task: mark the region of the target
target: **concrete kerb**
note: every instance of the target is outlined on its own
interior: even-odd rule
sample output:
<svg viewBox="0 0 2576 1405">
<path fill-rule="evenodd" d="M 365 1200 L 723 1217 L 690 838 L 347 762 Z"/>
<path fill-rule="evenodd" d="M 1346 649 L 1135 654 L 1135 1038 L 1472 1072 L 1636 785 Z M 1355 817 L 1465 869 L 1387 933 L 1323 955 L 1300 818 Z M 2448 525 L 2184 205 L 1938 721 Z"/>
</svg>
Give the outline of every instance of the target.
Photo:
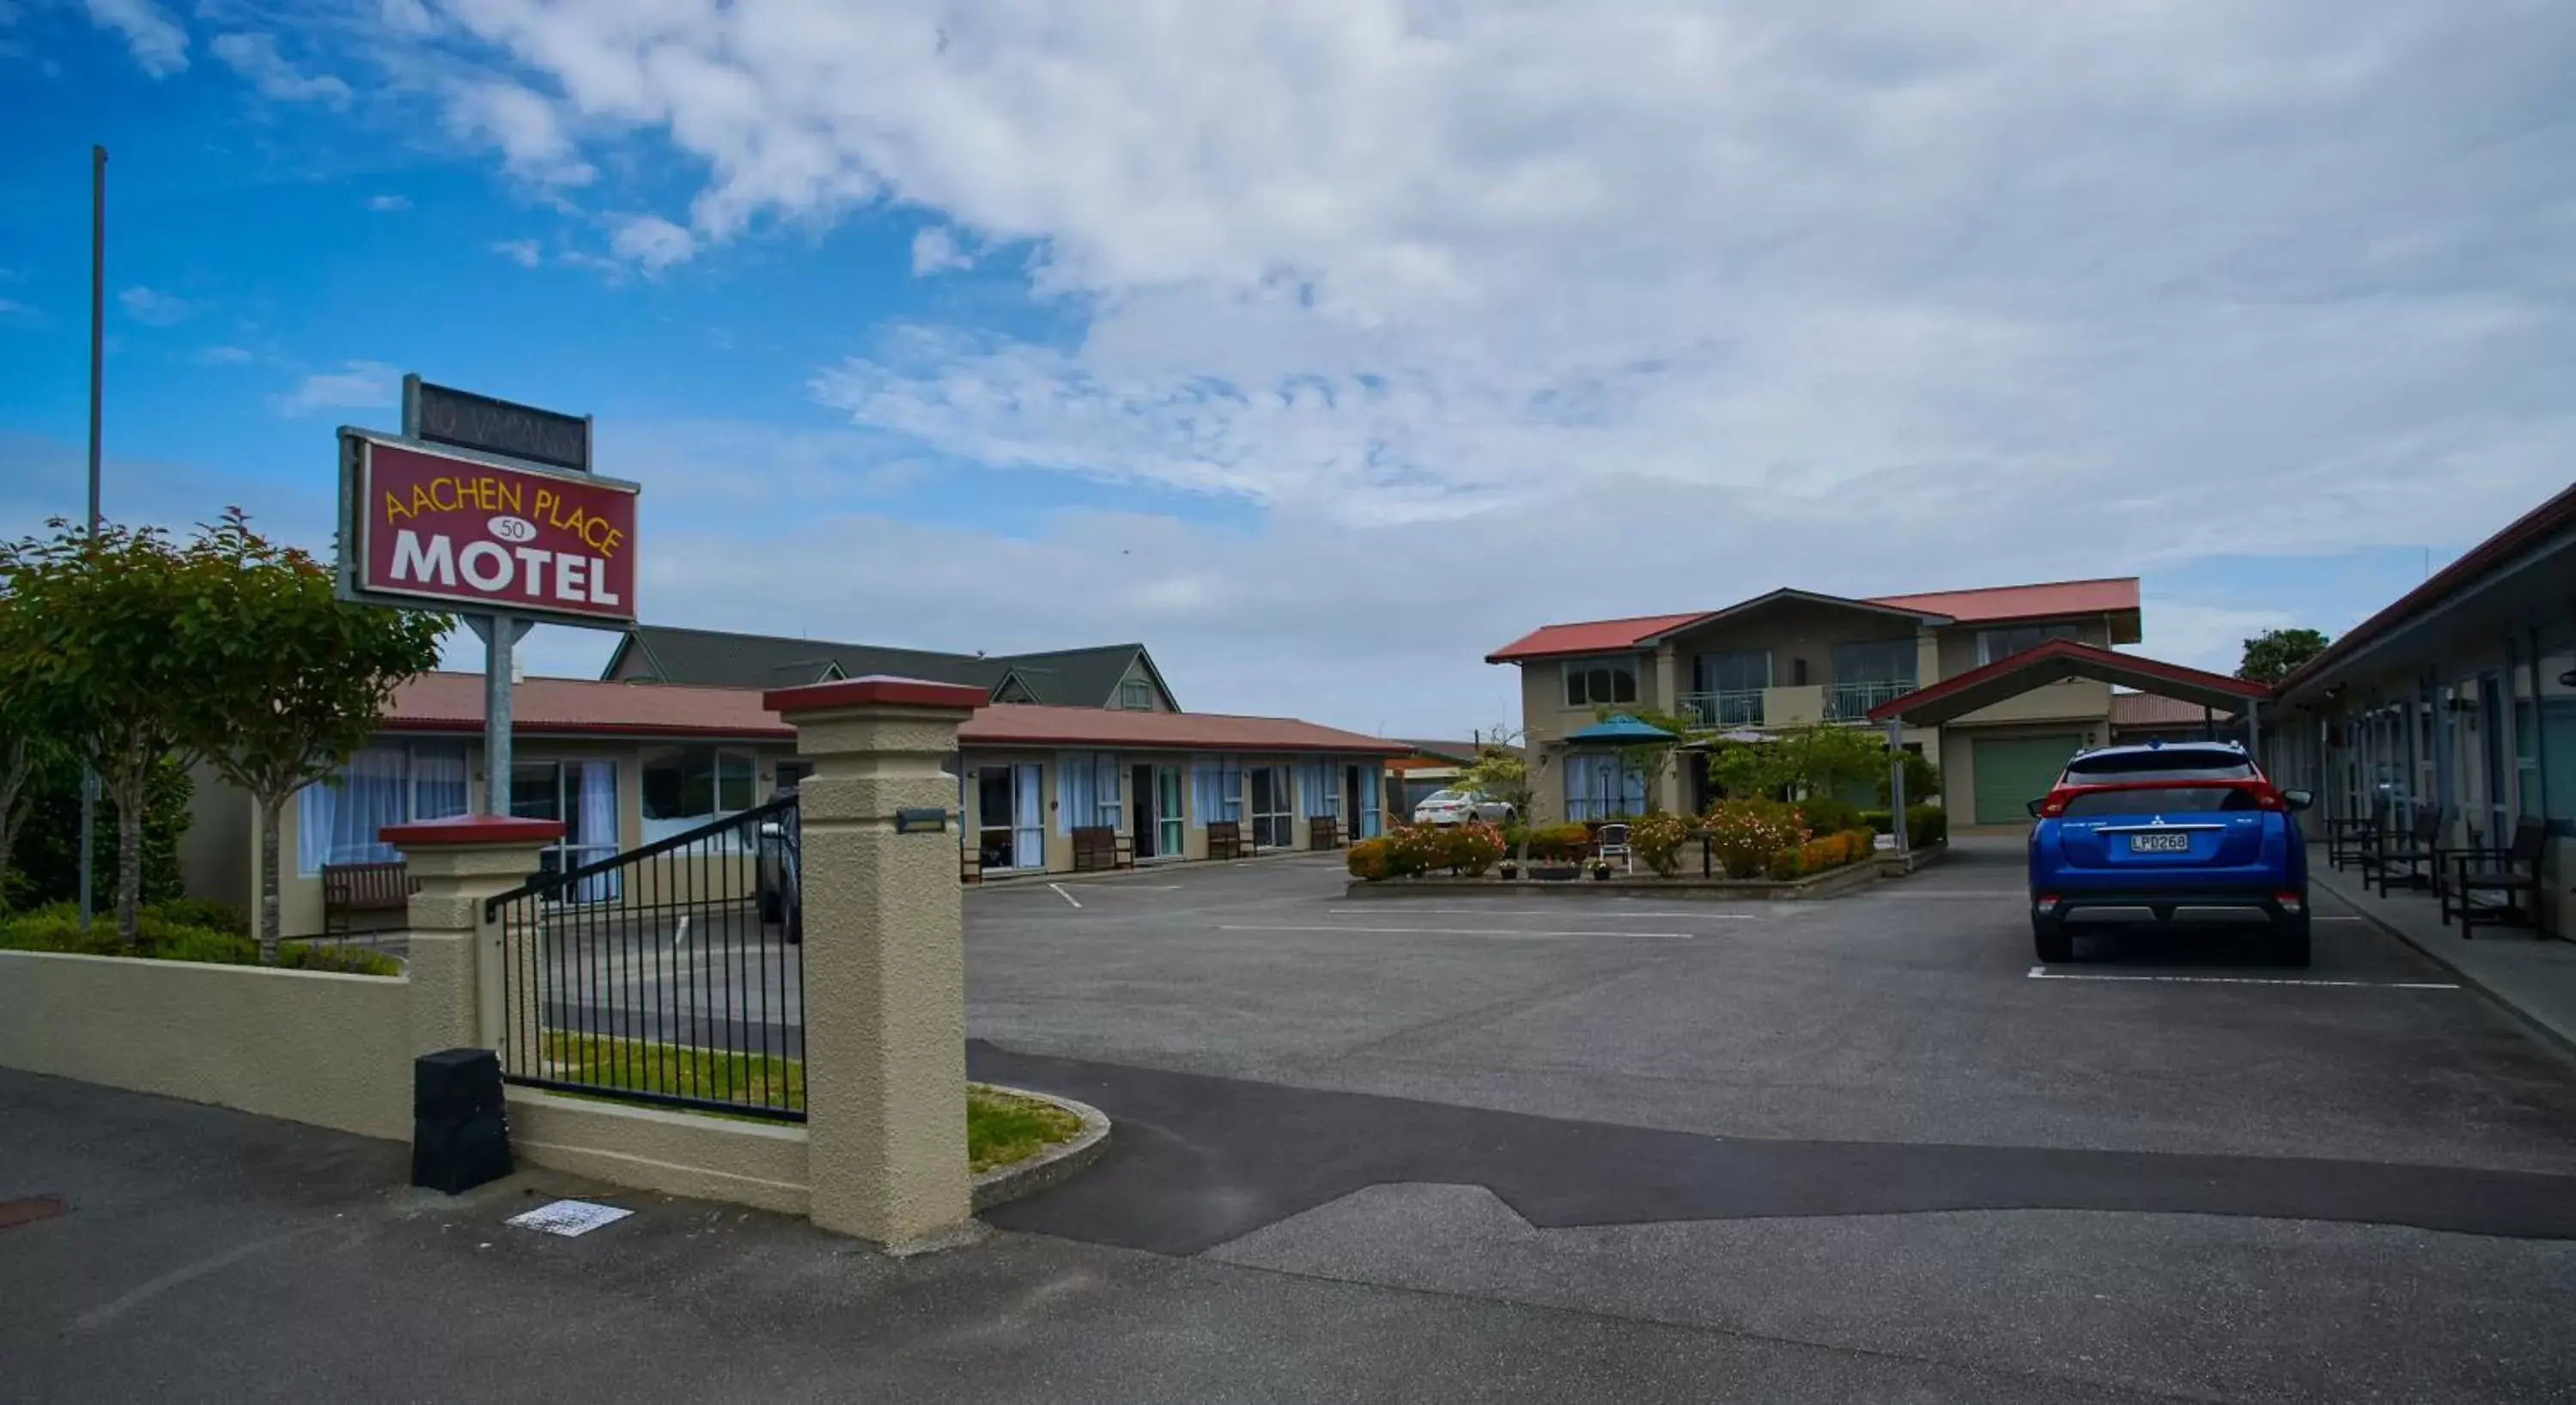
<svg viewBox="0 0 2576 1405">
<path fill-rule="evenodd" d="M 1042 887 L 1052 884 L 1085 884 L 1147 881 L 1216 868 L 1242 865 L 1282 863 L 1299 859 L 1328 859 L 1340 864 L 1344 850 L 1288 850 L 1282 849 L 1234 859 L 1188 859 L 1148 860 L 1123 869 L 1070 872 L 1048 872 L 1042 871 L 998 873 L 959 886 L 966 890 Z"/>
<path fill-rule="evenodd" d="M 1049 1147 L 1028 1158 L 989 1170 L 973 1178 L 972 1205 L 976 1214 L 1058 1185 L 1097 1162 L 1108 1151 L 1112 1129 L 1110 1119 L 1096 1108 L 1073 1099 L 1006 1085 L 978 1084 L 993 1091 L 1053 1105 L 1079 1117 L 1082 1129 L 1070 1140 Z"/>
</svg>

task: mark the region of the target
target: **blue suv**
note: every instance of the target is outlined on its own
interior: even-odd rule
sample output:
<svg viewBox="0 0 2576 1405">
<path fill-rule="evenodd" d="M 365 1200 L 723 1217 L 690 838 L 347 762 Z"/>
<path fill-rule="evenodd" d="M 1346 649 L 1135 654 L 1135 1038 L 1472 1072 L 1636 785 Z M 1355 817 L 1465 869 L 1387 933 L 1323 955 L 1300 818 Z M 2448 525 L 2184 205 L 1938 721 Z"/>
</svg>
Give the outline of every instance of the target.
<svg viewBox="0 0 2576 1405">
<path fill-rule="evenodd" d="M 2042 963 L 2067 963 L 2074 955 L 2068 915 L 2089 908 L 2146 908 L 2165 921 L 2180 907 L 2254 909 L 2269 915 L 2272 952 L 2288 965 L 2305 966 L 2310 960 L 2310 915 L 2306 847 L 2295 816 L 2313 802 L 2309 791 L 2277 791 L 2239 744 L 2150 744 L 2101 748 L 2073 757 L 2048 795 L 2029 804 L 2035 820 L 2029 842 L 2030 909 L 2037 957 Z"/>
</svg>

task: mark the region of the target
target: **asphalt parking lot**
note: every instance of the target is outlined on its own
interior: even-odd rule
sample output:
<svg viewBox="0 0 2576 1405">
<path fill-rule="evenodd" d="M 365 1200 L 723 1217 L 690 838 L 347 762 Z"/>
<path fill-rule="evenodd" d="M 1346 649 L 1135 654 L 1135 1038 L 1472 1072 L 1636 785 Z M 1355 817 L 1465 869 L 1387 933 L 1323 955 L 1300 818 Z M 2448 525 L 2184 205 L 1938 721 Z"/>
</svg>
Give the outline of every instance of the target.
<svg viewBox="0 0 2576 1405">
<path fill-rule="evenodd" d="M 1967 841 L 1947 864 L 1836 901 L 1761 905 L 1594 898 L 1346 901 L 1332 864 L 1300 858 L 969 895 L 970 1060 L 983 1072 L 1088 1096 L 1121 1120 L 1120 1148 L 1091 1178 L 994 1216 L 1004 1226 L 1352 1282 L 1694 1326 L 2195 1399 L 2524 1400 L 2576 1393 L 2576 1359 L 2555 1322 L 2575 1301 L 2576 1065 L 2417 953 L 2329 901 L 2307 971 L 2264 966 L 2219 922 L 2100 924 L 2065 968 L 2033 965 L 2013 841 Z"/>
</svg>

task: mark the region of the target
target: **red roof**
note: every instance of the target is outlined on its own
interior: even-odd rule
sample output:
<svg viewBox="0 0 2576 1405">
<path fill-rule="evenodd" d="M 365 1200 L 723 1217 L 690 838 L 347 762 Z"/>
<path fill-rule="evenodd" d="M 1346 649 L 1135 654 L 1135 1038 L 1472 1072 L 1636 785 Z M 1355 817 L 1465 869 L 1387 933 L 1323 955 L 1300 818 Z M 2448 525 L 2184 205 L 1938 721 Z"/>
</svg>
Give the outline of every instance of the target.
<svg viewBox="0 0 2576 1405">
<path fill-rule="evenodd" d="M 1488 664 L 1527 658 L 1559 656 L 1633 647 L 1639 641 L 1704 618 L 1706 611 L 1542 626 L 1487 656 Z"/>
<path fill-rule="evenodd" d="M 2141 605 L 2138 577 L 2122 577 L 1865 598 L 1852 602 L 1942 616 L 1965 623 L 2138 611 Z M 1717 610 L 1546 625 L 1485 656 L 1489 664 L 1634 648 L 1657 636 L 1719 614 Z M 1806 598 L 1837 599 L 1798 592 Z"/>
<path fill-rule="evenodd" d="M 981 709 L 959 726 L 960 741 L 973 745 L 1118 747 L 1175 750 L 1339 752 L 1399 756 L 1414 750 L 1406 742 L 1375 738 L 1287 718 L 997 704 Z M 641 735 L 788 741 L 795 733 L 764 705 L 760 690 L 530 677 L 514 686 L 513 735 L 612 736 Z M 399 685 L 383 722 L 389 732 L 481 732 L 483 676 L 434 671 Z"/>
<path fill-rule="evenodd" d="M 1939 725 L 1943 701 L 2044 665 L 2048 675 L 2031 680 L 2030 686 L 2069 672 L 2140 689 L 2152 689 L 2160 685 L 2198 691 L 2216 698 L 2263 699 L 2271 693 L 2266 686 L 2229 676 L 2064 639 L 2053 639 L 1895 698 L 1869 710 L 1871 722 L 1900 718 L 1922 725 Z"/>
<path fill-rule="evenodd" d="M 1868 603 L 1949 616 L 1962 623 L 2136 611 L 2140 609 L 2140 583 L 2137 577 L 2119 577 L 1874 597 Z"/>
</svg>

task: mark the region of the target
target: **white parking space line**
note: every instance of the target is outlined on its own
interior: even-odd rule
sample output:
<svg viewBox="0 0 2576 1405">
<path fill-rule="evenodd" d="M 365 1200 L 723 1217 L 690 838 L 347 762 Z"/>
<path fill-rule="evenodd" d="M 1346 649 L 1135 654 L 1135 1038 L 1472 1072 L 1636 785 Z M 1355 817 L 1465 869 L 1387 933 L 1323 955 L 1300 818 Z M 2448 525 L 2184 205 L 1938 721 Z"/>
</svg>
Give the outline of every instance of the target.
<svg viewBox="0 0 2576 1405">
<path fill-rule="evenodd" d="M 1629 919 L 1740 921 L 1758 920 L 1757 915 L 1744 913 L 1669 911 L 1594 911 L 1583 914 L 1596 918 Z M 1483 907 L 1408 907 L 1405 911 L 1429 915 L 1521 916 L 1540 916 L 1553 917 L 1565 915 L 1561 909 L 1510 909 Z M 1330 909 L 1333 916 L 1374 916 L 1379 914 L 1346 909 Z"/>
<path fill-rule="evenodd" d="M 1080 901 L 1076 899 L 1059 884 L 1050 883 L 1047 886 L 1073 908 L 1081 909 L 1083 905 Z"/>
<path fill-rule="evenodd" d="M 1457 935 L 1485 937 L 1534 937 L 1557 938 L 1614 937 L 1689 940 L 1695 934 L 1675 932 L 1534 930 L 1502 928 L 1474 928 L 1364 927 L 1337 924 L 1333 925 L 1220 925 L 1215 930 L 1233 932 L 1306 932 L 1311 933 Z"/>
<path fill-rule="evenodd" d="M 2028 973 L 2028 978 L 2038 980 L 2218 984 L 2457 991 L 2463 987 L 2455 983 L 2439 982 L 2394 982 L 2292 978 L 2236 977 L 2094 972 L 2053 972 L 2043 965 L 2034 965 Z"/>
</svg>

